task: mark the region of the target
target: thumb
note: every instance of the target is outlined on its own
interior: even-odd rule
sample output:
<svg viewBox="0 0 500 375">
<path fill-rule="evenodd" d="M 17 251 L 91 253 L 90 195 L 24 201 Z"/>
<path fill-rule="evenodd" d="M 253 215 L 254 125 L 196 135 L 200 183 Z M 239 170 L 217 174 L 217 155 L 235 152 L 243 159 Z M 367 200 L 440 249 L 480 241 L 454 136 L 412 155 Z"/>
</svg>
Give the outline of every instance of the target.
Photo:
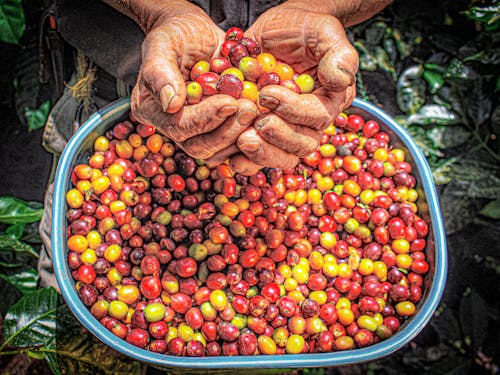
<svg viewBox="0 0 500 375">
<path fill-rule="evenodd" d="M 318 78 L 322 86 L 330 91 L 339 92 L 346 90 L 350 86 L 354 85 L 359 62 L 358 55 L 355 49 L 350 43 L 340 22 L 334 17 L 328 16 L 322 26 L 319 37 L 320 41 L 325 41 L 325 50 L 321 52 L 323 56 L 318 65 Z"/>
<path fill-rule="evenodd" d="M 178 50 L 180 43 L 176 43 L 175 40 L 166 33 L 157 33 L 153 31 L 147 35 L 143 44 L 142 57 L 142 82 L 161 106 L 164 112 L 173 113 L 177 112 L 183 107 L 186 97 L 186 92 L 185 83 L 177 62 L 177 57 L 180 55 Z"/>
</svg>

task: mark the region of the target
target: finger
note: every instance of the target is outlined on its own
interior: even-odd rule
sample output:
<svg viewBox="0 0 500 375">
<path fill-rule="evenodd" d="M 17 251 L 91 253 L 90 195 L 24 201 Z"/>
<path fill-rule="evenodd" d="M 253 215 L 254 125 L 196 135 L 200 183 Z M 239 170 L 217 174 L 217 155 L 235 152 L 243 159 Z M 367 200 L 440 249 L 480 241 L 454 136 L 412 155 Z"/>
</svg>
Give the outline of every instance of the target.
<svg viewBox="0 0 500 375">
<path fill-rule="evenodd" d="M 143 84 L 141 80 L 140 73 L 138 79 L 138 80 L 132 91 L 131 98 L 131 111 L 136 120 L 142 123 L 153 124 L 167 121 L 170 116 L 162 111 L 161 107 L 149 91 Z"/>
<path fill-rule="evenodd" d="M 239 153 L 240 151 L 236 144 L 234 143 L 224 149 L 221 150 L 217 152 L 209 158 L 204 160 L 207 165 L 211 168 L 216 166 L 225 162 L 232 156 L 235 154 Z"/>
<path fill-rule="evenodd" d="M 242 153 L 238 153 L 231 157 L 229 161 L 229 165 L 234 172 L 239 173 L 243 175 L 250 176 L 255 174 L 263 167 L 254 163 L 243 154 Z"/>
<path fill-rule="evenodd" d="M 350 86 L 346 91 L 346 97 L 344 103 L 342 104 L 341 111 L 351 106 L 352 103 L 356 96 L 356 86 L 354 85 L 355 86 Z"/>
<path fill-rule="evenodd" d="M 340 93 L 330 92 L 325 89 L 319 89 L 311 94 L 298 94 L 284 87 L 280 86 L 271 85 L 265 87 L 260 91 L 259 98 L 259 103 L 281 117 L 286 121 L 290 123 L 301 125 L 320 130 L 324 129 L 331 124 L 334 117 L 339 111 L 345 101 L 345 92 Z"/>
<path fill-rule="evenodd" d="M 182 54 L 178 49 L 177 44 L 169 34 L 163 31 L 153 31 L 148 34 L 143 43 L 142 50 L 142 82 L 161 106 L 164 112 L 173 113 L 177 112 L 183 107 L 186 97 L 186 93 L 185 82 L 178 66 L 178 57 Z"/>
<path fill-rule="evenodd" d="M 198 104 L 184 107 L 178 112 L 174 114 L 165 113 L 149 91 L 143 84 L 139 77 L 138 82 L 134 88 L 131 99 L 131 108 L 134 115 L 139 121 L 151 124 L 155 126 L 159 132 L 176 142 L 182 142 L 196 135 L 210 132 L 221 124 L 238 110 L 237 100 L 227 95 L 215 95 L 210 97 Z"/>
<path fill-rule="evenodd" d="M 180 146 L 186 153 L 195 158 L 203 159 L 207 159 L 217 152 L 235 143 L 239 135 L 253 122 L 257 115 L 257 109 L 255 104 L 249 100 L 241 99 L 237 101 L 239 109 L 237 113 L 226 120 L 221 126 L 210 132 L 190 138 L 180 144 Z"/>
<path fill-rule="evenodd" d="M 290 168 L 295 166 L 298 162 L 298 157 L 287 152 L 271 144 L 262 138 L 258 133 L 256 129 L 252 127 L 242 133 L 238 139 L 237 144 L 240 150 L 253 162 L 258 165 L 276 168 Z"/>
<path fill-rule="evenodd" d="M 323 87 L 331 91 L 338 92 L 346 90 L 346 88 L 355 84 L 355 75 L 358 69 L 358 54 L 348 40 L 342 25 L 335 17 L 325 17 L 322 26 L 317 30 L 320 30 L 319 40 L 328 42 L 319 45 L 320 52 L 323 57 L 319 62 L 318 67 L 318 78 Z"/>
<path fill-rule="evenodd" d="M 308 127 L 288 123 L 278 116 L 273 114 L 266 114 L 258 119 L 254 125 L 260 135 L 269 143 L 299 157 L 303 157 L 308 155 L 318 147 L 321 136 L 321 132 Z"/>
</svg>

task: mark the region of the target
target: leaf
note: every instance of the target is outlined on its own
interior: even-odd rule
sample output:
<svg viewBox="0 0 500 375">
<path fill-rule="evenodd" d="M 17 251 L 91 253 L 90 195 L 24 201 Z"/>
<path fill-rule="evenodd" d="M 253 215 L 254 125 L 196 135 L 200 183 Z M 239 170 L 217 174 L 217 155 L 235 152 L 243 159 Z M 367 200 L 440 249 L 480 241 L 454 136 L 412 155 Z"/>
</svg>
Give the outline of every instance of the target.
<svg viewBox="0 0 500 375">
<path fill-rule="evenodd" d="M 32 223 L 41 220 L 44 211 L 43 206 L 40 202 L 29 202 L 10 196 L 2 196 L 0 199 L 0 223 L 8 224 L 25 223 Z"/>
<path fill-rule="evenodd" d="M 452 165 L 457 161 L 454 157 L 449 159 L 442 159 L 437 162 L 433 166 L 431 162 L 431 167 L 434 181 L 436 185 L 444 185 L 450 183 L 452 180 L 449 175 L 450 170 Z"/>
<path fill-rule="evenodd" d="M 467 114 L 474 124 L 481 126 L 486 120 L 490 118 L 490 114 L 492 110 L 492 103 L 491 90 L 483 79 L 473 81 L 472 86 L 468 91 L 464 98 L 464 105 Z"/>
<path fill-rule="evenodd" d="M 403 71 L 400 76 L 397 83 L 397 102 L 400 109 L 405 113 L 412 114 L 416 112 L 424 105 L 426 92 L 425 82 L 421 78 L 423 70 L 421 66 L 417 65 L 413 65 Z"/>
<path fill-rule="evenodd" d="M 461 334 L 460 327 L 458 321 L 453 312 L 449 307 L 445 306 L 439 314 L 435 314 L 434 318 L 432 319 L 431 324 L 434 329 L 438 334 L 441 341 L 446 342 L 452 342 L 461 338 Z"/>
<path fill-rule="evenodd" d="M 50 110 L 51 104 L 50 106 L 50 101 L 45 101 L 47 102 L 42 103 L 39 108 L 35 110 L 27 107 L 25 109 L 25 115 L 27 122 L 28 126 L 28 130 L 31 131 L 39 129 L 44 127 Z"/>
<path fill-rule="evenodd" d="M 4 335 L 5 341 L 0 347 L 0 351 L 8 346 L 19 348 L 26 348 L 40 346 L 49 344 L 54 338 L 56 323 L 55 321 L 58 301 L 58 294 L 54 288 L 50 287 L 48 288 L 39 289 L 33 293 L 25 296 L 9 309 L 4 321 Z"/>
<path fill-rule="evenodd" d="M 497 200 L 492 201 L 487 204 L 481 209 L 480 213 L 485 216 L 494 219 L 500 219 L 500 199 L 495 199 Z"/>
<path fill-rule="evenodd" d="M 419 111 L 409 116 L 407 119 L 408 124 L 425 125 L 447 125 L 456 124 L 460 122 L 458 115 L 441 105 L 429 104 L 421 107 Z"/>
<path fill-rule="evenodd" d="M 475 351 L 482 345 L 487 333 L 488 323 L 488 305 L 480 295 L 474 291 L 473 291 L 461 297 L 459 308 L 459 314 L 461 326 L 464 332 L 464 336 L 469 336 L 472 340 L 472 345 Z"/>
<path fill-rule="evenodd" d="M 386 52 L 382 47 L 376 45 L 375 50 L 375 56 L 377 63 L 378 67 L 382 70 L 390 74 L 394 81 L 398 80 L 396 71 Z"/>
<path fill-rule="evenodd" d="M 360 69 L 360 70 L 369 71 L 375 71 L 377 68 L 377 62 L 375 57 L 367 48 L 363 43 L 362 41 L 356 41 L 355 40 L 354 45 L 357 50 L 359 55 Z"/>
<path fill-rule="evenodd" d="M 451 60 L 451 61 L 443 76 L 446 80 L 473 80 L 478 78 L 478 74 L 471 68 L 466 65 L 461 61 L 455 58 Z"/>
<path fill-rule="evenodd" d="M 414 140 L 428 158 L 432 158 L 434 159 L 444 157 L 444 153 L 437 148 L 433 143 L 427 136 L 427 132 L 423 127 L 417 126 L 409 126 L 398 120 L 398 122 L 402 123 L 408 130 L 414 139 Z"/>
<path fill-rule="evenodd" d="M 378 21 L 373 23 L 365 30 L 365 38 L 367 45 L 374 47 L 380 44 L 386 32 L 387 26 L 386 22 Z"/>
<path fill-rule="evenodd" d="M 49 366 L 55 374 L 80 374 L 84 375 L 107 374 L 140 374 L 142 370 L 142 365 L 138 362 L 124 356 L 118 353 L 102 343 L 98 340 L 88 331 L 84 331 L 74 316 L 66 305 L 62 305 L 57 312 L 57 326 L 55 334 L 55 338 L 44 350 Z"/>
<path fill-rule="evenodd" d="M 397 51 L 395 43 L 393 39 L 392 39 L 386 35 L 384 38 L 383 42 L 383 46 L 389 58 L 392 65 L 396 64 L 397 56 Z"/>
<path fill-rule="evenodd" d="M 409 56 L 410 56 L 412 51 L 412 47 L 402 39 L 400 32 L 396 29 L 392 29 L 392 35 L 395 41 L 400 57 L 401 60 L 403 60 Z"/>
<path fill-rule="evenodd" d="M 5 231 L 6 234 L 10 234 L 17 238 L 21 238 L 23 234 L 26 227 L 26 224 L 24 223 L 18 223 L 16 224 L 10 225 Z"/>
<path fill-rule="evenodd" d="M 444 84 L 444 80 L 441 74 L 438 73 L 430 70 L 425 70 L 423 73 L 423 77 L 426 81 L 428 84 L 430 93 L 435 94 Z"/>
<path fill-rule="evenodd" d="M 2 233 L 0 233 L 0 253 L 5 252 L 24 253 L 31 255 L 37 258 L 40 256 L 35 252 L 32 246 L 17 239 L 14 236 Z"/>
<path fill-rule="evenodd" d="M 32 293 L 36 290 L 37 286 L 38 278 L 38 272 L 33 268 L 28 268 L 30 269 L 23 270 L 17 273 L 12 274 L 8 275 L 4 274 L 0 274 L 0 277 L 9 283 L 14 286 L 24 295 Z"/>
<path fill-rule="evenodd" d="M 2 294 L 1 298 L 0 309 L 0 314 L 3 318 L 5 316 L 9 308 L 21 298 L 20 292 L 13 286 L 2 279 L 0 279 L 0 290 Z"/>
<path fill-rule="evenodd" d="M 0 0 L 0 41 L 12 44 L 18 44 L 19 40 L 23 34 L 25 29 L 25 18 L 21 0 Z"/>
<path fill-rule="evenodd" d="M 489 48 L 488 50 L 484 50 L 480 51 L 473 55 L 467 56 L 469 57 L 464 58 L 463 62 L 475 61 L 480 62 L 484 64 L 493 64 L 497 65 L 499 63 L 500 59 L 500 48 Z"/>
<path fill-rule="evenodd" d="M 447 149 L 455 147 L 463 144 L 469 139 L 471 135 L 469 131 L 462 126 L 435 126 L 430 129 L 426 133 L 428 138 L 432 141 L 435 146 L 441 149 Z"/>
<path fill-rule="evenodd" d="M 482 5 L 472 6 L 466 11 L 463 13 L 471 20 L 476 21 L 481 23 L 486 31 L 494 31 L 500 27 L 500 4 L 497 0 L 492 3 L 494 4 L 481 6 Z"/>
</svg>

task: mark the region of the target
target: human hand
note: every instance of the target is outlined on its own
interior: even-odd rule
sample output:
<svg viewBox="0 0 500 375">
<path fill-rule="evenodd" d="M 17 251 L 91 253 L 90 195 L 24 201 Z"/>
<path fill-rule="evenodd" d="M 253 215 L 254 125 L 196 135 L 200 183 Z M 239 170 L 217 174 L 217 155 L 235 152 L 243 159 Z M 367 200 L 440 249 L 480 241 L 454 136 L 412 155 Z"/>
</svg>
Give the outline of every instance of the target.
<svg viewBox="0 0 500 375">
<path fill-rule="evenodd" d="M 309 74 L 315 78 L 318 88 L 310 94 L 298 94 L 282 86 L 267 86 L 260 91 L 259 100 L 261 105 L 273 111 L 259 116 L 253 126 L 242 133 L 236 142 L 240 152 L 230 158 L 230 165 L 235 171 L 246 174 L 253 174 L 262 166 L 285 168 L 293 167 L 298 163 L 298 159 L 307 155 L 317 147 L 323 130 L 331 124 L 339 112 L 350 105 L 355 96 L 355 74 L 358 68 L 358 55 L 347 39 L 343 26 L 338 19 L 330 15 L 297 8 L 290 2 L 271 9 L 261 15 L 247 32 L 246 36 L 256 40 L 265 52 L 271 53 L 278 59 L 292 66 L 296 72 Z M 221 158 L 236 150 L 233 145 L 229 148 L 214 156 L 214 163 L 219 162 Z"/>
<path fill-rule="evenodd" d="M 192 65 L 201 60 L 209 60 L 215 55 L 223 41 L 225 35 L 201 9 L 185 1 L 162 2 L 156 7 L 151 3 L 144 5 L 142 9 L 134 8 L 132 13 L 143 28 L 146 34 L 142 49 L 142 65 L 131 98 L 131 110 L 136 119 L 142 122 L 154 125 L 160 132 L 172 140 L 190 156 L 204 159 L 236 142 L 241 132 L 249 126 L 257 115 L 255 104 L 248 100 L 237 100 L 227 95 L 214 95 L 196 105 L 184 106 L 186 98 L 186 85 Z"/>
</svg>

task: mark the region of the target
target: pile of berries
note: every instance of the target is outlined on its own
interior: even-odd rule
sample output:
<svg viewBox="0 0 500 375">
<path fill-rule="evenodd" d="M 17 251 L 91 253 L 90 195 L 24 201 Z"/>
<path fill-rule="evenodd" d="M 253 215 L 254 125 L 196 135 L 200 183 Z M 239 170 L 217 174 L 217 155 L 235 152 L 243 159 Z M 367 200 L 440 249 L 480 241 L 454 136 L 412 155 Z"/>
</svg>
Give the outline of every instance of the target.
<svg viewBox="0 0 500 375">
<path fill-rule="evenodd" d="M 391 337 L 405 320 L 414 314 L 423 291 L 423 276 L 430 270 L 425 254 L 428 225 L 418 216 L 416 182 L 404 151 L 391 145 L 389 135 L 374 121 L 365 121 L 361 116 L 340 114 L 323 135 L 320 147 L 293 169 L 267 169 L 249 177 L 235 174 L 226 163 L 212 169 L 182 152 L 149 125 L 123 121 L 95 140 L 93 152 L 87 163 L 75 165 L 71 176 L 73 186 L 67 193 L 67 257 L 79 296 L 94 317 L 117 336 L 141 348 L 172 355 L 203 356 L 329 352 L 363 347 Z"/>
<path fill-rule="evenodd" d="M 313 91 L 315 83 L 313 77 L 307 74 L 296 74 L 292 67 L 282 62 L 277 61 L 271 53 L 261 53 L 261 48 L 254 40 L 244 37 L 242 29 L 232 28 L 226 32 L 226 39 L 221 48 L 221 57 L 213 57 L 210 62 L 202 60 L 195 63 L 190 72 L 190 81 L 186 82 L 187 104 L 197 104 L 206 96 L 218 94 L 224 94 L 232 96 L 237 99 L 241 98 L 248 99 L 254 102 L 258 103 L 259 90 L 268 85 L 280 85 L 288 88 L 298 93 L 309 93 Z"/>
</svg>

